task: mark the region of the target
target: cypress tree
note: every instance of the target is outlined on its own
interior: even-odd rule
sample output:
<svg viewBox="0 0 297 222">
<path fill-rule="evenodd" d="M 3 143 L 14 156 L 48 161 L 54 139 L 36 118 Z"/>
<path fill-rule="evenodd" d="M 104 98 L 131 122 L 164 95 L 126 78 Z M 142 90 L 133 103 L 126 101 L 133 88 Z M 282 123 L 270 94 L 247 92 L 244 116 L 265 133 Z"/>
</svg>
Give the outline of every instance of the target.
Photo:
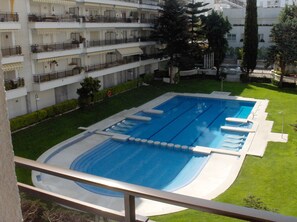
<svg viewBox="0 0 297 222">
<path fill-rule="evenodd" d="M 258 40 L 258 34 L 257 13 L 257 4 L 256 0 L 248 0 L 247 2 L 246 9 L 245 24 L 244 31 L 243 52 L 243 60 L 241 66 L 242 70 L 246 75 L 247 78 L 251 72 L 255 69 L 257 62 Z"/>
</svg>

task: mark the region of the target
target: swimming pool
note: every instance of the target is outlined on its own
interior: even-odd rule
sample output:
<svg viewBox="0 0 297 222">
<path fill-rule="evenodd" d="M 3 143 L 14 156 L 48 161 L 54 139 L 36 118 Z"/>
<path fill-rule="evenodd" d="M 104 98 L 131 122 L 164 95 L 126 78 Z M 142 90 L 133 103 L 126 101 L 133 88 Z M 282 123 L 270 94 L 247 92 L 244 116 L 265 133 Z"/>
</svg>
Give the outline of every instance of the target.
<svg viewBox="0 0 297 222">
<path fill-rule="evenodd" d="M 105 129 L 105 131 L 129 135 L 136 138 L 190 146 L 200 146 L 221 149 L 239 150 L 241 149 L 248 134 L 247 132 L 226 131 L 220 127 L 228 125 L 226 118 L 235 118 L 246 119 L 250 114 L 256 102 L 247 101 L 215 99 L 183 96 L 176 96 L 171 99 L 155 107 L 154 110 L 160 111 L 159 113 L 141 112 L 135 113 L 135 115 L 149 118 L 149 121 L 130 119 L 125 119 Z M 237 126 L 247 128 L 243 124 Z"/>
<path fill-rule="evenodd" d="M 135 178 L 137 185 L 142 175 L 151 182 L 149 178 L 158 177 L 159 168 L 150 169 L 162 165 L 160 172 L 165 171 L 165 175 L 171 175 L 168 179 L 164 178 L 163 185 L 159 184 L 154 187 L 190 196 L 209 199 L 213 199 L 228 189 L 235 180 L 239 172 L 246 155 L 250 153 L 261 152 L 265 141 L 263 136 L 258 134 L 264 132 L 268 133 L 267 129 L 263 130 L 260 126 L 267 126 L 261 122 L 265 119 L 268 101 L 224 95 L 217 93 L 213 95 L 199 94 L 185 94 L 167 93 L 140 106 L 123 111 L 87 127 L 79 127 L 85 131 L 53 147 L 39 157 L 38 161 L 44 163 L 69 169 L 75 169 L 85 172 L 90 172 L 99 168 L 104 169 L 102 175 L 117 170 L 119 175 L 141 172 L 143 173 Z M 214 148 L 196 145 L 192 146 L 174 143 L 169 140 L 159 140 L 145 139 L 145 132 L 142 138 L 136 134 L 141 127 L 151 127 L 152 123 L 158 124 L 158 119 L 169 124 L 180 119 L 172 116 L 178 112 L 173 105 L 166 109 L 166 104 L 181 103 L 181 108 L 188 104 L 188 99 L 196 101 L 196 107 L 203 107 L 196 110 L 198 118 L 191 122 L 199 122 L 199 112 L 208 117 L 202 109 L 206 105 L 218 106 L 218 110 L 225 111 L 221 114 L 217 113 L 217 118 L 209 116 L 204 122 L 208 122 L 209 128 L 201 133 L 200 138 L 214 128 L 223 140 L 222 146 L 218 145 Z M 123 200 L 116 194 L 81 186 L 73 181 L 67 180 L 39 172 L 32 171 L 32 182 L 37 187 L 91 203 L 100 206 L 120 211 L 124 209 Z M 137 213 L 145 216 L 170 213 L 182 210 L 181 208 L 137 198 L 136 203 Z M 180 163 L 173 173 L 169 172 L 175 163 L 170 155 L 176 155 Z M 158 163 L 161 154 L 156 151 L 169 152 L 168 157 Z M 188 126 L 192 125 L 190 120 L 191 112 L 185 112 Z M 179 125 L 169 128 L 168 132 L 175 132 Z M 127 162 L 132 164 L 124 170 L 124 166 Z M 160 118 L 167 115 L 172 121 Z M 181 121 L 183 128 L 187 129 L 185 122 Z M 232 128 L 242 129 L 244 131 L 233 131 Z M 215 124 L 221 119 L 221 127 Z M 153 128 L 142 128 L 149 133 L 148 129 L 153 130 Z M 149 174 L 144 175 L 145 168 Z M 157 178 L 159 182 L 164 176 Z M 117 166 L 122 166 L 117 169 L 112 169 Z M 184 101 L 177 101 L 178 97 Z M 116 159 L 111 159 L 114 154 Z M 219 97 L 223 100 L 214 99 Z M 203 98 L 214 98 L 209 100 Z M 197 100 L 202 101 L 200 105 Z M 216 100 L 220 102 L 211 103 Z M 166 113 L 171 111 L 171 115 Z M 194 159 L 189 155 L 194 155 Z M 138 167 L 143 169 L 138 171 Z M 112 143 L 115 147 L 111 148 Z"/>
<path fill-rule="evenodd" d="M 144 186 L 161 190 L 172 191 L 172 192 L 190 183 L 199 173 L 208 159 L 208 155 L 196 153 L 190 150 L 174 149 L 163 148 L 163 147 L 144 144 L 139 144 L 131 142 L 124 142 L 112 140 L 107 140 L 107 141 L 95 147 L 77 158 L 71 165 L 71 169 L 107 178 Z M 82 187 L 92 192 L 112 196 L 121 196 L 121 194 L 108 190 L 81 183 L 77 183 Z"/>
</svg>

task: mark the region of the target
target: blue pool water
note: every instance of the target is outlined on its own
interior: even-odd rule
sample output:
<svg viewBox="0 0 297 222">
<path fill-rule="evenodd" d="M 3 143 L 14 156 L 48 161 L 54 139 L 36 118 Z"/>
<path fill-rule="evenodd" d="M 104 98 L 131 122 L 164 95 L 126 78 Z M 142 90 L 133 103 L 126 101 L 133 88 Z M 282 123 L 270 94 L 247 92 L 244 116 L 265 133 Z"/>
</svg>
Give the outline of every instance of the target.
<svg viewBox="0 0 297 222">
<path fill-rule="evenodd" d="M 134 113 L 135 115 L 149 117 L 152 119 L 148 121 L 125 119 L 105 129 L 105 131 L 124 134 L 150 142 L 136 142 L 136 140 L 130 140 L 123 142 L 117 141 L 110 139 L 96 146 L 87 152 L 78 157 L 71 165 L 71 169 L 125 182 L 168 191 L 174 191 L 190 183 L 199 173 L 207 161 L 208 155 L 196 153 L 190 149 L 183 149 L 179 146 L 185 146 L 189 147 L 200 146 L 237 151 L 241 149 L 248 134 L 246 133 L 222 130 L 221 126 L 225 125 L 249 128 L 250 124 L 244 125 L 225 121 L 227 117 L 240 118 L 247 118 L 254 106 L 255 102 L 240 101 L 234 100 L 224 100 L 179 96 L 175 97 L 154 108 L 154 109 L 164 111 L 160 114 L 152 114 L 145 112 Z M 119 196 L 121 194 L 84 184 L 79 183 L 80 186 L 92 192 L 112 196 Z M 175 148 L 158 145 L 161 141 L 175 145 Z"/>
<path fill-rule="evenodd" d="M 208 156 L 206 155 L 195 153 L 189 150 L 163 148 L 159 146 L 148 145 L 144 144 L 139 144 L 128 142 L 121 142 L 113 140 L 107 140 L 107 141 L 93 148 L 76 159 L 72 164 L 71 169 L 99 176 L 117 180 L 134 184 L 146 186 L 152 188 L 169 191 L 173 191 L 186 185 L 192 181 L 200 172 L 207 160 Z M 120 194 L 115 192 L 85 184 L 79 183 L 80 186 L 92 192 L 102 194 L 113 196 L 120 196 Z"/>
<path fill-rule="evenodd" d="M 214 148 L 220 148 L 228 149 L 226 145 L 225 140 L 229 141 L 231 137 L 235 138 L 236 137 L 246 139 L 247 133 L 232 132 L 221 130 L 221 126 L 230 125 L 224 120 L 228 117 L 239 118 L 247 118 L 254 106 L 255 102 L 232 100 L 225 100 L 191 97 L 177 96 L 154 108 L 155 109 L 164 111 L 164 114 L 152 114 L 140 112 L 135 115 L 151 117 L 151 121 L 143 121 L 126 119 L 106 129 L 106 131 L 124 134 L 138 138 L 190 146 L 202 146 Z M 242 147 L 243 143 L 239 143 L 242 145 L 236 147 L 233 145 L 228 148 L 238 150 Z"/>
</svg>

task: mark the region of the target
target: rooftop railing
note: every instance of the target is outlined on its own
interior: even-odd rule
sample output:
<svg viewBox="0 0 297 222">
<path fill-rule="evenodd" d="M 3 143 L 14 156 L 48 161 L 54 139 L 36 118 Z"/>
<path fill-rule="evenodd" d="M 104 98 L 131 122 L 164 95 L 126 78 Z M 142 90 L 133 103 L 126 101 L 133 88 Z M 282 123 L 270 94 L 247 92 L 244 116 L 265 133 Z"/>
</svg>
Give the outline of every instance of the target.
<svg viewBox="0 0 297 222">
<path fill-rule="evenodd" d="M 47 44 L 41 45 L 37 44 L 31 45 L 31 52 L 34 53 L 46 52 L 55 51 L 60 51 L 65 50 L 74 49 L 79 47 L 79 44 L 73 43 L 56 43 L 54 44 Z"/>
<path fill-rule="evenodd" d="M 60 195 L 24 184 L 18 182 L 19 190 L 49 201 L 53 201 L 69 207 L 95 214 L 115 220 L 128 222 L 141 221 L 147 221 L 147 218 L 135 215 L 135 197 L 147 199 L 200 211 L 206 212 L 249 221 L 269 221 L 296 222 L 297 218 L 266 211 L 253 209 L 244 207 L 197 198 L 174 193 L 167 192 L 113 180 L 67 169 L 49 165 L 38 162 L 20 157 L 15 157 L 15 162 L 17 166 L 26 168 L 40 172 L 75 181 L 123 193 L 124 213 L 91 204 Z"/>
<path fill-rule="evenodd" d="M 0 12 L 0 22 L 17 22 L 19 21 L 19 17 L 18 13 L 4 12 Z"/>
<path fill-rule="evenodd" d="M 22 55 L 22 50 L 21 46 L 14 46 L 16 47 L 12 47 L 1 49 L 2 55 L 3 57 L 7 57 L 17 55 Z"/>
<path fill-rule="evenodd" d="M 20 87 L 24 87 L 25 85 L 24 78 L 16 78 L 18 79 L 5 80 L 5 90 L 9 91 L 8 90 L 16 89 Z"/>
<path fill-rule="evenodd" d="M 68 70 L 56 72 L 47 73 L 43 74 L 39 74 L 33 75 L 33 79 L 35 83 L 40 83 L 54 80 L 71 76 L 78 75 L 81 73 L 82 69 L 81 67 L 77 67 L 70 70 Z"/>
</svg>

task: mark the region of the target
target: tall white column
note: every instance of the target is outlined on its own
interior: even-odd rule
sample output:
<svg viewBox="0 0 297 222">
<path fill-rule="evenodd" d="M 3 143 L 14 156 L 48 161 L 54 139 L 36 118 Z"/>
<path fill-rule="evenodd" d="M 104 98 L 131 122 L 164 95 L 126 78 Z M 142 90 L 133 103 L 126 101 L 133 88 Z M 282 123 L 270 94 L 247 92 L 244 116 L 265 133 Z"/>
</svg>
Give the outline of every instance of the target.
<svg viewBox="0 0 297 222">
<path fill-rule="evenodd" d="M 11 139 L 10 126 L 8 118 L 7 104 L 6 102 L 4 86 L 4 77 L 2 69 L 0 67 L 0 142 L 0 204 L 0 221 L 13 221 L 15 222 L 22 221 L 22 215 L 21 211 L 19 191 L 17 185 L 15 170 L 14 157 L 13 149 Z M 0 66 L 2 57 L 1 52 L 0 53 Z"/>
</svg>

